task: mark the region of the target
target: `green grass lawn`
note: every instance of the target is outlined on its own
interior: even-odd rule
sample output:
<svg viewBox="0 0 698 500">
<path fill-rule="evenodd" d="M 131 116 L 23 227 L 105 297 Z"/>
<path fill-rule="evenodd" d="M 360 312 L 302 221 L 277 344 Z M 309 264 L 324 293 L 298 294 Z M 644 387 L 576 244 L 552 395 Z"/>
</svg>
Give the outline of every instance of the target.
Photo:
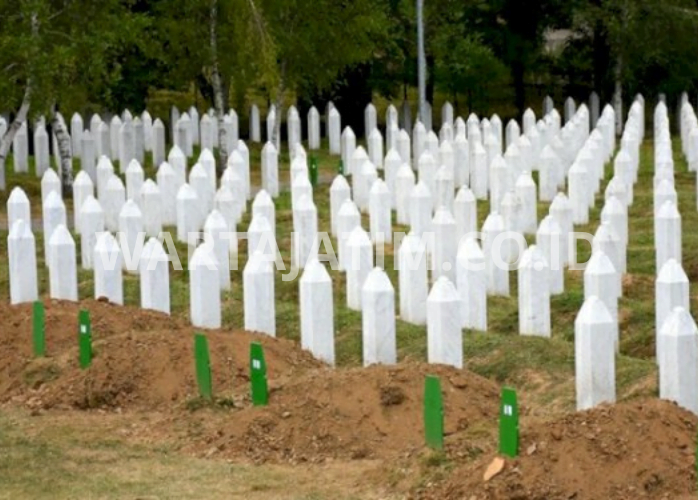
<svg viewBox="0 0 698 500">
<path fill-rule="evenodd" d="M 380 465 L 358 461 L 317 466 L 306 464 L 301 467 L 274 465 L 252 466 L 186 456 L 165 444 L 131 443 L 119 433 L 134 424 L 133 416 L 76 412 L 31 416 L 24 410 L 9 407 L 0 411 L 0 498 L 282 498 L 305 499 L 338 498 L 394 498 L 389 493 L 376 491 L 376 481 L 365 481 L 366 473 L 377 477 Z M 511 297 L 488 298 L 488 333 L 464 332 L 464 356 L 466 367 L 483 376 L 518 389 L 524 415 L 547 417 L 574 410 L 574 320 L 584 300 L 582 272 L 566 272 L 566 292 L 551 299 L 553 338 L 545 339 L 519 336 L 516 273 L 511 272 Z M 629 218 L 628 272 L 620 305 L 621 354 L 617 362 L 617 390 L 619 399 L 656 395 L 656 369 L 654 359 L 654 295 L 655 263 L 652 228 L 652 143 L 642 145 L 641 167 Z M 361 365 L 361 314 L 346 308 L 344 274 L 331 270 L 334 289 L 337 364 L 339 368 Z M 690 230 L 697 222 L 694 174 L 689 174 L 676 142 L 676 184 L 683 220 L 683 265 L 691 281 L 691 297 L 695 296 L 695 279 L 698 272 L 698 235 Z M 279 272 L 276 276 L 277 335 L 299 341 L 298 281 L 283 281 Z M 222 295 L 224 327 L 243 328 L 242 271 L 246 258 L 246 245 L 241 244 L 237 270 L 232 272 L 232 289 Z M 397 340 L 399 359 L 426 360 L 426 330 L 397 320 Z M 185 269 L 171 272 L 172 315 L 187 317 L 189 313 L 188 282 L 185 245 L 176 246 Z M 276 235 L 286 267 L 290 260 L 289 246 L 292 223 L 290 192 L 283 192 L 276 201 Z M 34 215 L 40 217 L 40 182 L 31 172 L 20 176 L 8 171 L 8 188 L 21 185 L 32 199 Z M 329 186 L 326 181 L 316 188 L 314 198 L 319 213 L 319 231 L 329 231 Z M 139 306 L 138 277 L 124 274 L 124 294 L 127 305 Z M 322 179 L 332 179 L 339 160 L 326 154 L 326 143 L 318 156 Z M 42 233 L 36 233 L 41 295 L 47 296 L 48 276 L 43 259 Z M 8 262 L 0 258 L 0 300 L 9 301 Z M 79 271 L 80 298 L 93 297 L 92 272 Z M 604 196 L 599 195 L 588 225 L 576 230 L 593 233 L 598 224 Z M 384 266 L 394 286 L 398 282 L 393 263 L 394 248 L 386 246 Z M 251 145 L 252 181 L 259 185 L 260 146 Z M 288 153 L 284 146 L 280 160 L 280 181 L 288 183 Z M 7 255 L 7 231 L 0 233 L 0 255 Z M 488 212 L 487 203 L 478 202 L 478 216 L 481 224 Z M 580 261 L 587 260 L 591 249 L 584 243 L 579 248 Z M 251 215 L 249 208 L 238 230 L 245 231 Z M 538 220 L 547 214 L 548 204 L 539 204 Z M 612 167 L 608 164 L 601 194 L 612 174 Z M 155 176 L 151 161 L 145 163 L 146 176 Z M 3 203 L 0 220 L 7 217 Z M 151 416 L 141 415 L 144 425 Z"/>
<path fill-rule="evenodd" d="M 555 401 L 555 408 L 574 409 L 573 375 L 574 369 L 573 339 L 575 318 L 583 301 L 582 271 L 567 271 L 565 293 L 551 298 L 553 337 L 549 340 L 518 336 L 518 312 L 516 272 L 510 273 L 512 297 L 490 297 L 488 301 L 489 331 L 485 333 L 464 332 L 465 366 L 480 374 L 519 388 L 529 397 L 528 405 L 544 405 Z M 618 361 L 619 397 L 635 395 L 639 386 L 644 393 L 655 390 L 654 384 L 646 381 L 655 379 L 654 350 L 654 256 L 652 226 L 652 144 L 648 141 L 642 147 L 640 174 L 635 190 L 634 203 L 629 212 L 630 226 L 625 294 L 620 303 L 621 355 Z M 331 271 L 335 293 L 335 319 L 337 363 L 340 367 L 361 365 L 361 314 L 346 308 L 344 273 Z M 698 271 L 698 256 L 691 252 L 698 238 L 689 228 L 697 222 L 694 180 L 679 153 L 679 146 L 676 139 L 676 183 L 684 225 L 684 266 L 691 279 Z M 278 271 L 276 277 L 277 335 L 299 341 L 298 280 L 284 281 Z M 223 325 L 228 328 L 243 328 L 242 270 L 246 259 L 246 247 L 241 243 L 237 269 L 232 272 L 232 289 L 222 295 Z M 398 358 L 426 359 L 426 329 L 397 320 Z M 290 192 L 284 190 L 276 201 L 276 236 L 286 267 L 290 262 L 290 235 L 292 228 Z M 186 245 L 176 245 L 185 270 L 171 272 L 171 293 L 172 315 L 189 315 L 188 276 L 186 268 Z M 40 185 L 33 173 L 18 175 L 8 171 L 8 188 L 20 184 L 32 199 L 35 214 L 40 200 Z M 319 213 L 319 230 L 329 232 L 329 185 L 325 181 L 315 189 L 314 198 Z M 576 230 L 593 233 L 599 222 L 605 185 L 612 176 L 612 166 L 607 164 L 605 180 L 587 225 Z M 331 179 L 337 170 L 338 158 L 329 156 L 324 143 L 323 149 L 317 153 L 322 179 Z M 125 303 L 135 306 L 139 305 L 139 285 L 137 276 L 124 275 Z M 93 296 L 92 271 L 79 271 L 79 295 L 84 298 Z M 43 264 L 42 234 L 36 235 L 39 261 L 40 292 L 47 294 L 47 272 Z M 259 185 L 261 146 L 253 143 L 250 147 L 253 183 Z M 399 295 L 397 274 L 393 264 L 394 249 L 388 244 L 385 253 L 385 268 Z M 7 299 L 9 292 L 7 260 L 0 263 L 0 297 Z M 288 149 L 284 144 L 280 159 L 280 182 L 289 183 Z M 488 212 L 487 202 L 478 202 L 478 216 L 481 224 Z M 581 243 L 578 250 L 582 262 L 589 258 L 589 244 Z M 249 223 L 251 212 L 249 208 L 237 230 L 244 231 Z M 149 157 L 144 166 L 147 177 L 154 177 L 154 168 Z M 540 203 L 538 209 L 539 221 L 548 213 L 548 203 Z M 0 252 L 6 253 L 6 232 L 0 240 Z M 368 219 L 364 215 L 364 227 L 368 229 Z"/>
</svg>

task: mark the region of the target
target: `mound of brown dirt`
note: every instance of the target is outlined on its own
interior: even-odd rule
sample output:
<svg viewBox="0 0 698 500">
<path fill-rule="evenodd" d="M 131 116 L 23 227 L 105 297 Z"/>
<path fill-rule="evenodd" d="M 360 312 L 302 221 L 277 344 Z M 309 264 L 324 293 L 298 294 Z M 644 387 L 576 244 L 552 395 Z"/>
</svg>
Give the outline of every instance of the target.
<svg viewBox="0 0 698 500">
<path fill-rule="evenodd" d="M 0 401 L 23 405 L 39 411 L 51 409 L 153 411 L 158 416 L 150 426 L 140 429 L 140 434 L 156 434 L 160 440 L 174 440 L 181 449 L 201 455 L 290 463 L 339 459 L 408 456 L 424 448 L 423 405 L 424 375 L 440 375 L 444 395 L 446 432 L 452 440 L 471 427 L 496 424 L 499 393 L 496 385 L 469 372 L 445 367 L 409 362 L 390 367 L 332 369 L 314 359 L 292 341 L 234 331 L 208 331 L 216 403 L 204 405 L 196 396 L 192 327 L 183 320 L 133 308 L 91 301 L 80 304 L 47 302 L 47 358 L 33 359 L 31 343 L 31 307 L 0 306 Z M 270 389 L 270 406 L 252 407 L 249 394 L 249 342 L 260 341 L 265 347 Z M 89 369 L 81 370 L 78 365 L 77 318 L 79 307 L 90 309 L 93 329 L 94 360 Z"/>
<path fill-rule="evenodd" d="M 695 457 L 696 417 L 670 403 L 658 400 L 649 400 L 644 402 L 624 403 L 569 415 L 557 421 L 536 424 L 522 430 L 521 456 L 514 460 L 508 460 L 503 471 L 488 482 L 483 481 L 484 472 L 495 456 L 489 453 L 476 462 L 458 467 L 446 482 L 423 497 L 437 499 L 506 500 L 591 500 L 604 499 L 619 500 L 644 498 L 673 500 L 686 497 L 694 499 L 696 490 Z"/>
<path fill-rule="evenodd" d="M 427 374 L 440 375 L 445 408 L 445 431 L 448 436 L 485 423 L 496 424 L 499 393 L 496 385 L 472 373 L 447 367 L 407 362 L 393 367 L 378 366 L 334 370 L 327 368 L 310 371 L 299 378 L 278 386 L 270 395 L 270 406 L 263 408 L 246 407 L 223 418 L 217 418 L 207 411 L 193 431 L 198 435 L 203 431 L 205 448 L 218 455 L 232 457 L 242 455 L 255 461 L 314 462 L 329 458 L 350 459 L 403 456 L 424 449 L 423 405 L 424 379 Z"/>
<path fill-rule="evenodd" d="M 81 304 L 46 302 L 47 358 L 34 359 L 32 355 L 32 329 L 31 306 L 12 307 L 0 304 L 0 401 L 13 401 L 40 408 L 157 408 L 186 402 L 196 396 L 193 336 L 195 329 L 182 320 L 153 312 L 92 301 Z M 270 380 L 274 383 L 281 383 L 321 364 L 291 341 L 237 331 L 207 331 L 211 359 L 214 391 L 234 397 L 243 397 L 249 390 L 249 343 L 257 340 L 264 345 Z M 77 319 L 79 307 L 90 309 L 92 323 L 94 359 L 90 369 L 82 370 L 78 367 Z"/>
</svg>

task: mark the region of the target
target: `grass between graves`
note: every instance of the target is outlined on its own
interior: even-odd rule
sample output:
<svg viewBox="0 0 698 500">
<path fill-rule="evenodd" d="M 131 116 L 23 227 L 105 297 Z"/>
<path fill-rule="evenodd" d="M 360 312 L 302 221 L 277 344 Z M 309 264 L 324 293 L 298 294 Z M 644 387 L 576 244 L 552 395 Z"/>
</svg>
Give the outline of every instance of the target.
<svg viewBox="0 0 698 500">
<path fill-rule="evenodd" d="M 54 414 L 47 416 L 30 416 L 27 412 L 14 410 L 0 413 L 0 447 L 3 451 L 0 461 L 0 499 L 88 499 L 123 498 L 151 499 L 234 498 L 255 500 L 284 498 L 298 500 L 337 499 L 346 500 L 380 498 L 360 478 L 380 465 L 371 461 L 317 465 L 307 464 L 302 467 L 268 464 L 261 466 L 234 464 L 224 460 L 187 457 L 172 446 L 129 442 L 123 437 L 131 427 L 140 425 L 129 416 L 84 413 Z"/>
<path fill-rule="evenodd" d="M 6 450 L 0 464 L 0 498 L 39 498 L 137 497 L 146 493 L 152 498 L 216 498 L 225 494 L 242 498 L 290 498 L 316 498 L 349 498 L 364 472 L 362 463 L 342 464 L 341 471 L 315 470 L 313 466 L 289 469 L 282 466 L 244 467 L 216 460 L 190 459 L 169 448 L 156 448 L 105 437 L 103 424 L 90 431 L 89 414 L 73 414 L 56 422 L 56 416 L 28 418 L 21 410 L 6 409 L 0 412 L 0 449 Z M 566 272 L 566 292 L 551 299 L 553 336 L 550 340 L 519 336 L 516 272 L 511 273 L 511 297 L 488 298 L 489 333 L 464 332 L 464 358 L 467 367 L 478 374 L 517 388 L 526 414 L 543 415 L 574 410 L 574 321 L 584 299 L 582 272 Z M 628 272 L 619 310 L 622 350 L 617 362 L 617 386 L 619 399 L 656 394 L 656 371 L 654 359 L 654 285 L 655 273 L 652 218 L 653 148 L 649 141 L 642 146 L 641 167 L 629 218 Z M 694 282 L 698 274 L 697 233 L 688 230 L 698 222 L 694 175 L 688 173 L 676 139 L 676 184 L 683 221 L 684 267 L 691 282 L 691 298 L 696 293 Z M 361 314 L 346 308 L 343 273 L 331 271 L 334 289 L 337 363 L 340 367 L 361 365 Z M 299 340 L 298 279 L 286 282 L 277 272 L 276 287 L 277 336 Z M 280 178 L 285 190 L 276 201 L 276 238 L 288 269 L 292 217 L 289 191 L 288 155 L 283 147 Z M 242 271 L 246 258 L 246 244 L 240 243 L 237 270 L 232 271 L 232 290 L 223 294 L 223 321 L 226 327 L 243 328 Z M 318 209 L 320 231 L 329 231 L 329 183 L 337 169 L 338 158 L 326 155 L 326 146 L 318 155 L 322 182 L 313 196 Z M 397 320 L 399 359 L 426 360 L 426 329 Z M 176 244 L 184 270 L 171 272 L 171 301 L 173 314 L 186 317 L 189 313 L 186 245 Z M 12 186 L 21 185 L 32 199 L 32 213 L 40 215 L 40 184 L 33 174 L 18 175 L 8 172 L 8 190 L 3 196 L 1 217 L 6 217 L 4 202 Z M 605 185 L 612 175 L 612 167 L 607 165 L 605 182 L 590 216 L 590 224 L 577 230 L 593 233 L 599 222 Z M 48 273 L 44 265 L 42 233 L 35 232 L 41 294 L 48 294 Z M 140 302 L 137 276 L 124 275 L 124 297 L 127 304 L 137 306 Z M 0 261 L 0 300 L 10 300 L 7 257 Z M 79 271 L 80 297 L 93 297 L 92 272 Z M 394 249 L 388 245 L 385 250 L 385 267 L 394 285 L 398 283 L 393 264 Z M 252 177 L 259 186 L 260 147 L 251 147 Z M 583 242 L 578 249 L 580 263 L 587 260 L 591 249 Z M 0 255 L 7 255 L 7 231 L 0 232 Z M 478 216 L 481 224 L 488 212 L 487 203 L 478 202 Z M 246 230 L 251 214 L 250 207 L 237 230 Z M 539 221 L 548 212 L 548 204 L 539 204 Z M 154 170 L 149 160 L 145 164 L 146 176 L 154 177 Z M 316 482 L 317 474 L 331 475 L 331 481 Z M 354 498 L 370 498 L 368 491 L 360 491 Z M 364 227 L 368 229 L 368 219 L 364 216 Z"/>
<path fill-rule="evenodd" d="M 475 372 L 521 389 L 530 405 L 572 410 L 574 403 L 574 354 L 573 349 L 574 321 L 584 299 L 582 271 L 566 271 L 566 292 L 551 299 L 553 337 L 550 341 L 518 336 L 518 308 L 516 272 L 511 272 L 511 297 L 490 297 L 488 301 L 489 329 L 487 333 L 465 332 L 464 346 L 466 366 Z M 630 238 L 628 250 L 628 274 L 625 278 L 625 294 L 620 303 L 621 353 L 618 362 L 618 390 L 620 398 L 636 394 L 639 386 L 644 391 L 653 391 L 655 374 L 654 361 L 654 278 L 655 274 L 652 219 L 653 148 L 647 140 L 642 147 L 641 166 L 633 204 L 630 210 Z M 331 271 L 334 289 L 337 360 L 339 366 L 355 366 L 361 364 L 361 314 L 346 307 L 344 273 Z M 277 335 L 299 341 L 298 279 L 284 281 L 281 271 L 276 276 L 276 301 Z M 280 179 L 283 191 L 276 201 L 276 236 L 286 268 L 290 269 L 290 238 L 292 223 L 287 147 L 282 147 Z M 237 269 L 232 271 L 232 289 L 223 294 L 223 322 L 226 327 L 243 328 L 242 270 L 246 261 L 246 243 L 240 240 Z M 327 155 L 325 146 L 321 152 L 315 153 L 319 161 L 322 181 L 313 194 L 319 217 L 319 230 L 329 232 L 329 184 L 337 170 L 338 158 Z M 676 185 L 685 229 L 698 222 L 693 174 L 687 172 L 686 163 L 676 151 Z M 398 357 L 424 360 L 426 356 L 426 328 L 397 320 Z M 184 270 L 171 272 L 171 300 L 173 315 L 189 315 L 187 245 L 175 243 Z M 40 204 L 40 184 L 33 174 L 30 164 L 30 173 L 18 175 L 8 171 L 8 189 L 19 184 L 31 196 L 34 214 Z M 698 272 L 698 255 L 689 251 L 698 241 L 698 234 L 684 230 L 684 266 L 692 283 Z M 613 175 L 612 166 L 607 165 L 605 179 L 590 218 L 590 224 L 576 230 L 593 233 L 599 223 L 605 185 Z M 138 276 L 124 275 L 124 299 L 127 304 L 138 305 L 140 301 Z M 47 294 L 48 276 L 44 263 L 42 233 L 36 232 L 41 294 Z M 384 266 L 396 288 L 396 305 L 399 301 L 393 246 L 385 245 Z M 79 287 L 81 297 L 92 297 L 94 284 L 92 272 L 80 270 Z M 260 147 L 253 144 L 250 150 L 253 183 L 259 185 Z M 8 276 L 7 259 L 0 261 L 0 297 L 8 298 Z M 579 262 L 587 261 L 590 253 L 588 242 L 578 244 Z M 478 216 L 481 224 L 488 212 L 487 202 L 478 202 Z M 251 218 L 251 204 L 237 229 L 244 232 Z M 147 177 L 155 177 L 153 165 L 148 157 L 144 166 Z M 539 221 L 548 213 L 548 203 L 539 203 Z M 6 255 L 6 233 L 2 233 L 0 249 Z M 364 214 L 364 227 L 368 229 L 368 217 Z"/>
</svg>

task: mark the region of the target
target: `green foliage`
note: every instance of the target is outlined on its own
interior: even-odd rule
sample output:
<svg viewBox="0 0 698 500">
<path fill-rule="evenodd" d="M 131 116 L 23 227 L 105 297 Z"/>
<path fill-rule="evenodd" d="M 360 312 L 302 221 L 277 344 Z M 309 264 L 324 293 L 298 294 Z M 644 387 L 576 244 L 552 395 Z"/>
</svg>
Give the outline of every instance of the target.
<svg viewBox="0 0 698 500">
<path fill-rule="evenodd" d="M 457 93 L 462 92 L 467 93 L 470 108 L 478 110 L 486 109 L 487 103 L 493 91 L 502 86 L 507 84 L 507 68 L 494 54 L 492 49 L 483 44 L 480 39 L 473 36 L 457 37 L 455 39 L 445 32 L 436 37 L 434 41 L 436 58 L 435 71 L 435 77 L 438 87 L 457 101 Z"/>
<path fill-rule="evenodd" d="M 334 98 L 350 125 L 362 118 L 352 108 L 377 93 L 389 99 L 407 98 L 417 81 L 415 0 L 98 0 L 6 0 L 0 3 L 0 110 L 17 110 L 30 83 L 32 117 L 47 113 L 55 104 L 67 115 L 76 110 L 86 113 L 127 108 L 139 113 L 157 90 L 159 109 L 184 101 L 195 105 L 199 97 L 214 105 L 214 67 L 219 67 L 225 103 L 243 110 L 249 101 L 298 100 L 302 107 Z M 532 104 L 532 88 L 537 95 L 561 88 L 579 98 L 596 89 L 608 101 L 619 77 L 627 94 L 664 92 L 672 96 L 696 89 L 698 70 L 697 7 L 693 0 L 444 0 L 425 4 L 426 53 L 429 71 L 428 92 L 438 91 L 444 98 L 467 103 L 469 110 L 489 114 L 494 104 L 508 101 L 513 90 L 518 109 Z M 560 28 L 567 34 L 564 50 L 553 53 L 546 49 L 547 34 Z M 212 7 L 216 8 L 217 51 L 211 49 Z"/>
<path fill-rule="evenodd" d="M 3 70 L 0 80 L 0 109 L 18 109 L 28 84 L 31 88 L 31 111 L 33 115 L 46 114 L 53 105 L 58 105 L 69 111 L 83 108 L 96 91 L 119 76 L 123 68 L 113 61 L 117 48 L 140 43 L 138 38 L 148 20 L 128 10 L 132 1 L 102 0 L 98 2 L 87 0 L 7 0 L 0 3 L 0 19 L 4 28 L 0 31 L 0 66 Z"/>
</svg>

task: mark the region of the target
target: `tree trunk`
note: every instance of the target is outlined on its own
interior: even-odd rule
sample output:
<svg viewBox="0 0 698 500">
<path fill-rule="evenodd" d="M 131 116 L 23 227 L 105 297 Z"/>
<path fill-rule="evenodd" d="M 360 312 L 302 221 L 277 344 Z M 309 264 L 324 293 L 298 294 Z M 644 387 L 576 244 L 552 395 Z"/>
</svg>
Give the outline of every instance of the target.
<svg viewBox="0 0 698 500">
<path fill-rule="evenodd" d="M 224 93 L 220 75 L 217 44 L 218 0 L 211 0 L 210 13 L 210 43 L 212 62 L 212 82 L 214 98 L 214 103 L 218 125 L 218 140 L 219 164 L 217 170 L 220 174 L 226 166 L 228 157 L 227 132 L 225 125 L 225 108 Z"/>
<path fill-rule="evenodd" d="M 10 147 L 16 134 L 26 120 L 29 111 L 31 90 L 29 86 L 26 87 L 22 103 L 18 112 L 3 136 L 0 140 L 0 190 L 3 191 L 6 189 L 5 173 L 5 161 L 9 153 Z"/>
<path fill-rule="evenodd" d="M 515 103 L 519 117 L 523 116 L 525 109 L 525 103 L 526 99 L 525 92 L 525 71 L 524 62 L 517 60 L 512 63 L 512 75 L 515 94 Z"/>
<path fill-rule="evenodd" d="M 281 131 L 282 111 L 283 95 L 285 91 L 286 60 L 281 63 L 281 69 L 279 82 L 277 90 L 277 95 L 275 101 L 275 108 L 276 117 L 274 129 L 274 137 L 271 138 L 272 143 L 276 145 L 277 137 L 280 150 L 281 138 Z"/>
<path fill-rule="evenodd" d="M 618 56 L 615 68 L 615 89 L 613 99 L 613 106 L 615 111 L 616 129 L 616 135 L 619 136 L 622 134 L 623 124 L 623 110 L 622 79 L 621 81 L 622 73 L 622 60 L 621 56 Z"/>
<path fill-rule="evenodd" d="M 32 87 L 31 78 L 28 79 L 20 109 L 4 135 L 0 140 L 0 191 L 6 190 L 5 169 L 5 162 L 11 145 L 16 134 L 26 120 L 30 106 L 31 91 Z M 38 36 L 39 23 L 37 14 L 34 12 L 31 16 L 31 32 L 34 39 Z"/>
<path fill-rule="evenodd" d="M 419 119 L 423 124 L 425 123 L 426 109 L 426 63 L 424 47 L 424 33 L 423 10 L 423 6 L 424 0 L 417 0 L 417 36 L 418 58 L 418 67 L 419 111 Z"/>
<path fill-rule="evenodd" d="M 53 130 L 55 134 L 60 156 L 60 162 L 59 175 L 61 180 L 63 197 L 68 198 L 72 196 L 73 172 L 71 142 L 64 119 L 59 112 L 54 112 L 52 122 Z"/>
</svg>

